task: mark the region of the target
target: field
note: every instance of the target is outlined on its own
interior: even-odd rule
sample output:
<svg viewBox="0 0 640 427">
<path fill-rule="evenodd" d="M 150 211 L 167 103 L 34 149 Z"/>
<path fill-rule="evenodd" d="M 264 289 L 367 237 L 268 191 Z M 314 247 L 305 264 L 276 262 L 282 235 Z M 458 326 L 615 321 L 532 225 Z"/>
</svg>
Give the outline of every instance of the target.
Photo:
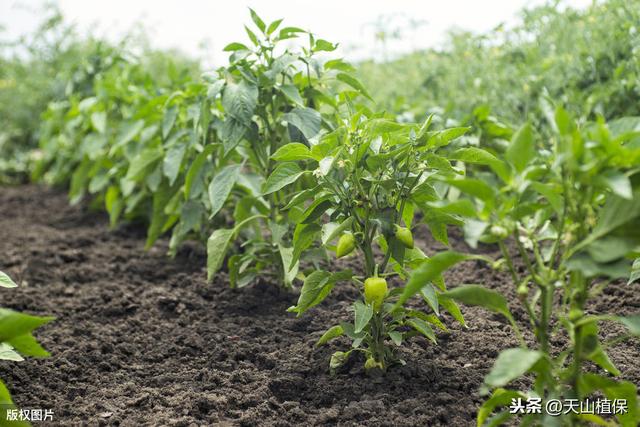
<svg viewBox="0 0 640 427">
<path fill-rule="evenodd" d="M 451 334 L 438 333 L 439 347 L 416 342 L 402 351 L 415 362 L 389 372 L 383 381 L 368 378 L 357 363 L 350 364 L 343 375 L 333 379 L 326 372 L 326 361 L 333 349 L 313 347 L 325 325 L 336 317 L 349 320 L 348 305 L 343 302 L 358 296 L 346 288 L 334 293 L 311 317 L 299 318 L 281 315 L 296 299 L 266 282 L 241 291 L 229 289 L 226 274 L 212 285 L 205 282 L 205 252 L 197 246 L 186 246 L 172 262 L 165 259 L 166 240 L 155 250 L 144 253 L 145 229 L 131 225 L 109 232 L 108 218 L 90 212 L 84 207 L 69 208 L 64 192 L 25 185 L 4 191 L 0 198 L 3 230 L 7 230 L 1 246 L 9 270 L 29 285 L 7 297 L 10 307 L 51 314 L 60 319 L 43 329 L 41 341 L 52 354 L 51 359 L 30 361 L 1 371 L 12 388 L 15 400 L 31 407 L 56 407 L 56 415 L 67 424 L 81 424 L 90 418 L 94 424 L 221 425 L 288 425 L 315 424 L 472 425 L 481 399 L 476 393 L 500 349 L 518 344 L 504 319 L 475 308 L 464 309 L 469 328 L 463 330 L 445 316 L 444 322 L 453 324 Z M 447 273 L 449 282 L 472 281 L 514 297 L 508 278 L 472 261 Z M 590 312 L 636 313 L 640 304 L 638 293 L 622 284 L 609 288 L 601 300 L 590 307 Z M 615 363 L 623 369 L 626 381 L 640 382 L 637 342 L 618 345 L 612 352 Z M 443 248 L 421 229 L 417 237 L 430 254 Z M 605 336 L 614 336 L 620 328 L 611 328 Z M 453 241 L 455 248 L 464 249 L 464 243 Z M 495 249 L 486 248 L 487 254 L 497 256 Z M 519 321 L 525 313 L 513 311 Z M 28 378 L 42 378 L 35 384 Z"/>
<path fill-rule="evenodd" d="M 481 35 L 452 33 L 448 45 L 387 61 L 350 64 L 334 55 L 337 45 L 285 21 L 267 22 L 251 9 L 247 17 L 247 39 L 227 45 L 228 63 L 212 71 L 177 53 L 153 50 L 126 39 L 119 44 L 75 34 L 55 9 L 30 42 L 19 42 L 29 54 L 13 55 L 7 44 L 0 52 L 0 280 L 5 308 L 0 309 L 0 425 L 252 425 L 635 426 L 640 422 L 640 298 L 636 282 L 640 277 L 640 3 L 609 0 L 580 11 L 551 5 L 525 11 L 518 26 Z M 33 410 L 54 411 L 45 420 Z M 554 414 L 550 402 L 562 405 Z"/>
</svg>

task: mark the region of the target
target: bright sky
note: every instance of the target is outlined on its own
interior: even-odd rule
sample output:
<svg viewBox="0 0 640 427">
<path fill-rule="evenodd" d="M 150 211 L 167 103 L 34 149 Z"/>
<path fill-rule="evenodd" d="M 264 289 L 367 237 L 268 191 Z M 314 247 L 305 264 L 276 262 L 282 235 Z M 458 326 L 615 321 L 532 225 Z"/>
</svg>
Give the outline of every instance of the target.
<svg viewBox="0 0 640 427">
<path fill-rule="evenodd" d="M 373 57 L 379 59 L 386 55 L 391 56 L 421 48 L 438 46 L 443 40 L 448 29 L 457 28 L 479 32 L 488 31 L 501 23 L 512 24 L 518 20 L 518 13 L 523 7 L 543 4 L 546 0 L 392 0 L 223 0 L 108 0 L 57 0 L 58 4 L 68 20 L 77 24 L 79 29 L 112 38 L 122 35 L 139 23 L 143 23 L 154 47 L 165 48 L 177 48 L 210 64 L 220 64 L 228 55 L 221 50 L 230 42 L 247 40 L 242 25 L 250 21 L 247 7 L 253 7 L 266 22 L 285 17 L 284 25 L 303 27 L 328 40 L 341 43 L 341 53 L 351 60 Z M 44 0 L 0 0 L 0 24 L 11 37 L 32 30 L 42 16 L 38 6 Z M 389 41 L 384 52 L 381 43 L 376 40 L 376 22 L 387 22 L 390 16 L 392 22 L 381 27 L 390 32 L 399 27 L 404 29 L 401 41 Z M 580 8 L 589 5 L 592 0 L 564 0 L 565 4 Z M 409 30 L 411 21 L 416 24 L 414 30 Z M 28 4 L 29 11 L 19 5 Z"/>
</svg>

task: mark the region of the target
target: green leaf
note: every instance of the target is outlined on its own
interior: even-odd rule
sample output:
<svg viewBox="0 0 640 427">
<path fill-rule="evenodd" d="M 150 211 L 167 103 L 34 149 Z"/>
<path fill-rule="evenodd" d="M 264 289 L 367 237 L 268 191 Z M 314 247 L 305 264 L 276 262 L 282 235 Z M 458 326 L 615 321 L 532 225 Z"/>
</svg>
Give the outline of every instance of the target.
<svg viewBox="0 0 640 427">
<path fill-rule="evenodd" d="M 627 284 L 628 285 L 640 279 L 640 258 L 636 258 L 633 263 L 630 276 L 628 281 Z"/>
<path fill-rule="evenodd" d="M 353 217 L 349 217 L 341 223 L 339 224 L 331 222 L 327 223 L 322 226 L 322 244 L 325 245 L 333 240 L 339 236 L 344 232 L 350 228 L 353 222 Z"/>
<path fill-rule="evenodd" d="M 17 337 L 30 333 L 35 329 L 55 319 L 54 317 L 42 316 L 34 316 L 14 311 L 13 310 L 0 308 L 0 342 L 4 342 L 9 341 Z"/>
<path fill-rule="evenodd" d="M 435 334 L 429 324 L 423 320 L 419 318 L 413 318 L 406 321 L 406 324 L 414 329 L 423 335 L 435 344 L 437 343 L 437 340 Z"/>
<path fill-rule="evenodd" d="M 38 357 L 47 357 L 51 355 L 42 347 L 31 333 L 27 333 L 13 338 L 7 341 L 16 351 L 25 356 Z"/>
<path fill-rule="evenodd" d="M 249 38 L 255 46 L 259 46 L 260 44 L 260 43 L 254 32 L 252 31 L 245 25 L 244 28 Z"/>
<path fill-rule="evenodd" d="M 495 191 L 493 187 L 481 180 L 472 178 L 465 178 L 461 179 L 452 179 L 445 181 L 450 185 L 461 190 L 463 192 L 473 196 L 487 203 L 494 203 L 495 199 Z"/>
<path fill-rule="evenodd" d="M 319 339 L 316 343 L 316 346 L 321 346 L 333 339 L 343 335 L 344 333 L 343 327 L 340 325 L 335 325 L 327 330 Z"/>
<path fill-rule="evenodd" d="M 210 218 L 212 218 L 220 211 L 228 197 L 240 174 L 242 165 L 238 164 L 233 164 L 223 168 L 212 180 L 208 188 L 209 198 L 211 205 L 210 214 Z"/>
<path fill-rule="evenodd" d="M 388 335 L 396 346 L 400 346 L 401 345 L 403 340 L 403 334 L 397 331 L 390 331 L 389 330 Z"/>
<path fill-rule="evenodd" d="M 314 157 L 308 147 L 301 143 L 293 142 L 294 143 L 289 143 L 279 148 L 271 157 L 275 160 L 282 162 L 291 161 L 314 159 Z"/>
<path fill-rule="evenodd" d="M 555 121 L 557 128 L 561 135 L 569 135 L 573 132 L 575 128 L 575 124 L 573 120 L 569 114 L 565 109 L 558 105 L 555 112 Z"/>
<path fill-rule="evenodd" d="M 89 172 L 92 166 L 92 162 L 86 157 L 85 157 L 80 164 L 73 173 L 69 190 L 69 196 L 71 200 L 71 204 L 75 204 L 79 202 L 82 198 L 84 194 Z"/>
<path fill-rule="evenodd" d="M 189 200 L 191 193 L 192 189 L 196 180 L 199 176 L 202 169 L 206 161 L 208 156 L 212 153 L 215 148 L 215 145 L 212 144 L 205 146 L 202 152 L 198 154 L 192 163 L 186 175 L 184 188 L 185 194 L 185 198 Z"/>
<path fill-rule="evenodd" d="M 422 288 L 420 292 L 423 298 L 435 313 L 439 316 L 439 310 L 438 297 L 435 289 L 432 284 L 428 284 Z"/>
<path fill-rule="evenodd" d="M 246 124 L 232 117 L 227 117 L 220 127 L 220 138 L 223 142 L 225 156 L 227 154 L 237 146 L 244 137 L 249 128 Z"/>
<path fill-rule="evenodd" d="M 174 184 L 180 171 L 180 167 L 182 163 L 186 149 L 186 144 L 176 144 L 169 149 L 166 154 L 163 160 L 163 171 L 164 175 L 168 178 L 170 185 Z"/>
<path fill-rule="evenodd" d="M 314 47 L 314 51 L 325 51 L 330 52 L 334 51 L 337 47 L 338 45 L 327 41 L 322 39 L 317 39 Z"/>
<path fill-rule="evenodd" d="M 363 303 L 362 301 L 357 301 L 353 303 L 354 311 L 354 318 L 355 316 L 354 325 L 354 333 L 359 333 L 364 330 L 367 325 L 373 316 L 373 309 L 372 305 Z"/>
<path fill-rule="evenodd" d="M 595 363 L 609 373 L 615 376 L 620 375 L 620 371 L 613 363 L 599 341 L 598 332 L 598 327 L 597 323 L 595 320 L 582 324 L 581 329 L 582 332 L 581 337 L 582 348 L 584 353 L 583 357 Z"/>
<path fill-rule="evenodd" d="M 310 189 L 303 190 L 294 195 L 287 204 L 283 208 L 283 210 L 288 210 L 301 204 L 305 202 L 306 200 L 311 199 L 318 194 L 318 187 L 308 188 Z"/>
<path fill-rule="evenodd" d="M 625 325 L 628 329 L 630 333 L 636 336 L 640 336 L 640 315 L 633 315 L 635 316 L 617 317 L 616 321 L 617 320 Z"/>
<path fill-rule="evenodd" d="M 329 70 L 333 69 L 343 71 L 349 73 L 355 72 L 357 70 L 353 66 L 346 62 L 342 59 L 334 59 L 324 62 L 324 70 Z"/>
<path fill-rule="evenodd" d="M 96 130 L 101 134 L 106 132 L 106 126 L 107 116 L 105 112 L 96 112 L 91 114 L 91 123 L 95 130 Z"/>
<path fill-rule="evenodd" d="M 326 271 L 316 270 L 307 276 L 302 287 L 298 301 L 296 305 L 289 308 L 287 311 L 296 313 L 299 316 L 309 309 L 323 301 L 330 292 L 337 281 L 351 280 L 352 274 L 351 269 L 332 274 Z"/>
<path fill-rule="evenodd" d="M 262 20 L 252 8 L 249 8 L 251 17 L 256 26 L 261 30 L 261 32 L 265 33 L 266 29 L 266 25 L 265 24 Z"/>
<path fill-rule="evenodd" d="M 362 83 L 357 79 L 351 75 L 346 73 L 338 73 L 336 76 L 337 79 L 345 83 L 355 89 L 361 94 L 367 98 L 373 101 L 373 100 Z"/>
<path fill-rule="evenodd" d="M 232 52 L 242 50 L 250 50 L 247 46 L 241 43 L 237 42 L 232 42 L 224 47 L 223 51 L 228 52 Z"/>
<path fill-rule="evenodd" d="M 117 136 L 116 141 L 110 151 L 110 156 L 114 153 L 116 148 L 126 144 L 134 139 L 140 132 L 144 128 L 145 122 L 142 120 L 136 120 L 138 121 L 123 124 Z"/>
<path fill-rule="evenodd" d="M 489 225 L 487 222 L 471 219 L 466 219 L 463 228 L 464 233 L 465 241 L 470 247 L 476 249 L 478 241 L 482 236 L 485 231 Z"/>
<path fill-rule="evenodd" d="M 213 232 L 208 239 L 207 244 L 207 280 L 211 282 L 215 274 L 221 267 L 234 233 L 234 229 L 218 229 Z"/>
<path fill-rule="evenodd" d="M 394 306 L 394 310 L 401 306 L 410 298 L 421 290 L 425 286 L 435 280 L 445 271 L 452 266 L 462 261 L 470 259 L 478 259 L 478 256 L 462 254 L 454 251 L 446 251 L 437 254 L 431 258 L 425 260 L 417 269 L 413 271 L 400 297 Z"/>
<path fill-rule="evenodd" d="M 225 113 L 229 115 L 245 126 L 251 121 L 258 101 L 259 92 L 257 87 L 243 80 L 239 84 L 228 82 L 224 89 L 222 99 L 222 103 Z"/>
<path fill-rule="evenodd" d="M 279 164 L 267 179 L 263 187 L 263 194 L 266 195 L 278 191 L 286 186 L 295 182 L 301 176 L 305 173 L 296 163 L 290 162 Z"/>
<path fill-rule="evenodd" d="M 492 311 L 503 315 L 509 319 L 513 319 L 508 306 L 506 298 L 501 294 L 495 291 L 490 290 L 478 285 L 463 285 L 450 290 L 443 293 L 443 296 L 459 301 L 464 304 L 472 306 L 480 306 Z"/>
<path fill-rule="evenodd" d="M 540 182 L 531 182 L 529 187 L 543 196 L 549 203 L 553 207 L 556 212 L 561 213 L 563 204 L 562 192 L 562 188 L 554 185 Z"/>
<path fill-rule="evenodd" d="M 451 154 L 451 159 L 460 160 L 466 163 L 486 165 L 490 167 L 504 182 L 508 183 L 510 180 L 510 175 L 509 170 L 504 162 L 500 160 L 490 153 L 482 149 L 474 147 L 469 147 L 467 148 L 462 148 L 457 150 Z"/>
<path fill-rule="evenodd" d="M 4 342 L 0 343 L 0 360 L 16 361 L 19 362 L 25 360 L 22 356 L 14 350 L 12 346 Z M 4 421 L 3 419 L 0 423 Z"/>
<path fill-rule="evenodd" d="M 486 385 L 493 388 L 497 387 L 501 387 L 518 378 L 528 372 L 544 356 L 542 352 L 521 348 L 513 348 L 502 351 L 498 357 L 490 373 L 486 376 L 484 381 Z"/>
<path fill-rule="evenodd" d="M 330 283 L 331 273 L 326 271 L 317 270 L 308 275 L 303 284 L 297 304 L 293 307 L 289 307 L 288 311 L 297 313 L 299 316 L 310 308 L 320 303 L 328 294 L 333 286 L 332 281 Z"/>
<path fill-rule="evenodd" d="M 450 298 L 446 297 L 441 294 L 438 294 L 438 301 L 440 306 L 445 309 L 448 313 L 452 315 L 452 317 L 458 321 L 461 325 L 466 327 L 466 323 L 462 313 L 455 301 Z"/>
<path fill-rule="evenodd" d="M 145 250 L 150 249 L 163 232 L 163 230 L 167 215 L 164 212 L 166 206 L 173 195 L 174 194 L 168 186 L 165 182 L 157 191 L 153 193 L 153 209 L 151 217 L 151 222 L 147 231 L 147 239 L 145 245 Z"/>
<path fill-rule="evenodd" d="M 298 129 L 304 136 L 307 140 L 311 139 L 320 132 L 322 118 L 319 112 L 313 109 L 297 107 L 284 115 L 284 120 Z"/>
<path fill-rule="evenodd" d="M 115 226 L 124 206 L 124 200 L 120 196 L 120 189 L 116 186 L 110 186 L 107 190 L 105 197 L 105 207 L 109 215 L 111 228 L 115 227 Z"/>
<path fill-rule="evenodd" d="M 300 28 L 296 27 L 283 27 L 279 32 L 278 39 L 281 40 L 287 39 L 293 37 L 295 37 L 297 33 L 306 33 L 306 31 Z"/>
<path fill-rule="evenodd" d="M 511 142 L 505 153 L 505 157 L 508 162 L 513 165 L 516 171 L 520 173 L 526 168 L 529 163 L 535 156 L 535 149 L 533 133 L 533 128 L 529 123 L 525 123 L 513 136 Z"/>
<path fill-rule="evenodd" d="M 294 248 L 288 247 L 278 244 L 279 253 L 280 253 L 283 265 L 284 271 L 284 279 L 285 285 L 289 286 L 292 284 L 298 273 L 299 263 L 293 259 L 293 254 Z"/>
<path fill-rule="evenodd" d="M 162 124 L 162 139 L 166 139 L 172 129 L 174 125 L 179 111 L 177 107 L 171 107 L 165 111 Z"/>
<path fill-rule="evenodd" d="M 304 107 L 304 101 L 301 96 L 296 86 L 291 84 L 285 84 L 280 87 L 280 89 L 282 92 L 289 100 L 295 104 L 300 107 Z"/>
<path fill-rule="evenodd" d="M 622 399 L 626 400 L 627 406 L 627 411 L 616 415 L 622 427 L 636 427 L 640 416 L 638 412 L 638 398 L 636 385 L 628 381 L 617 381 L 614 379 L 591 373 L 584 373 L 581 378 L 584 388 L 583 392 L 587 395 L 591 395 L 594 391 L 599 390 L 610 400 Z"/>
<path fill-rule="evenodd" d="M 137 181 L 144 177 L 145 173 L 152 165 L 163 157 L 163 150 L 159 147 L 149 147 L 140 152 L 130 163 L 125 179 L 129 181 Z"/>
<path fill-rule="evenodd" d="M 294 232 L 293 241 L 293 251 L 292 258 L 289 264 L 285 266 L 285 270 L 289 270 L 293 268 L 295 264 L 299 261 L 300 257 L 305 250 L 311 246 L 316 239 L 321 230 L 320 225 L 311 223 L 313 224 L 298 224 Z"/>
<path fill-rule="evenodd" d="M 5 427 L 29 427 L 32 425 L 27 421 L 21 421 L 19 415 L 16 421 L 11 420 L 7 420 L 8 412 L 10 410 L 18 410 L 12 400 L 9 392 L 4 383 L 0 379 L 0 404 L 2 408 L 0 411 L 0 426 Z"/>
<path fill-rule="evenodd" d="M 486 425 L 484 424 L 497 407 L 506 406 L 510 406 L 512 399 L 525 398 L 524 394 L 520 392 L 511 390 L 506 390 L 502 388 L 498 388 L 493 392 L 491 397 L 482 404 L 478 411 L 477 420 L 477 426 L 482 427 Z M 498 424 L 488 424 L 487 427 L 492 426 L 498 426 Z"/>
<path fill-rule="evenodd" d="M 431 325 L 435 326 L 444 332 L 448 332 L 447 328 L 441 320 L 434 314 L 427 314 L 419 310 L 409 310 L 405 313 L 410 317 L 418 318 L 426 322 Z"/>
<path fill-rule="evenodd" d="M 608 171 L 601 176 L 606 186 L 615 194 L 625 199 L 630 200 L 633 198 L 633 194 L 632 187 L 631 183 L 628 177 L 624 174 L 620 172 L 616 171 Z"/>
<path fill-rule="evenodd" d="M 284 19 L 279 19 L 270 23 L 270 24 L 267 29 L 266 33 L 267 35 L 271 35 L 274 31 L 276 31 L 279 26 L 283 20 Z"/>
<path fill-rule="evenodd" d="M 585 253 L 580 253 L 570 258 L 566 263 L 567 268 L 571 271 L 580 271 L 587 277 L 606 276 L 612 278 L 625 278 L 630 276 L 629 262 L 625 259 L 621 259 L 611 262 L 598 262 Z"/>
<path fill-rule="evenodd" d="M 444 219 L 449 214 L 467 217 L 474 217 L 477 215 L 475 206 L 469 199 L 459 199 L 454 201 L 443 201 L 435 203 L 427 203 L 427 209 L 431 211 L 431 214 L 436 214 Z M 455 224 L 458 221 L 454 221 Z"/>
<path fill-rule="evenodd" d="M 0 287 L 9 288 L 13 288 L 17 287 L 17 284 L 5 273 L 1 271 L 0 272 Z"/>
<path fill-rule="evenodd" d="M 610 195 L 600 213 L 598 221 L 591 234 L 575 247 L 575 251 L 583 248 L 589 244 L 612 232 L 612 231 L 630 221 L 640 216 L 640 194 L 635 194 L 631 201 L 616 195 Z"/>
<path fill-rule="evenodd" d="M 306 224 L 312 223 L 322 216 L 333 204 L 331 200 L 327 200 L 332 196 L 327 196 L 322 198 L 321 198 L 314 201 L 295 222 Z"/>
<path fill-rule="evenodd" d="M 375 118 L 366 121 L 364 125 L 364 134 L 368 137 L 373 139 L 378 136 L 385 134 L 389 134 L 401 131 L 407 129 L 407 124 L 396 122 L 398 121 L 382 118 Z"/>
<path fill-rule="evenodd" d="M 470 130 L 470 127 L 457 127 L 455 128 L 450 128 L 435 132 L 430 136 L 427 142 L 427 147 L 434 148 L 445 146 L 449 144 L 450 142 L 463 135 Z"/>
</svg>

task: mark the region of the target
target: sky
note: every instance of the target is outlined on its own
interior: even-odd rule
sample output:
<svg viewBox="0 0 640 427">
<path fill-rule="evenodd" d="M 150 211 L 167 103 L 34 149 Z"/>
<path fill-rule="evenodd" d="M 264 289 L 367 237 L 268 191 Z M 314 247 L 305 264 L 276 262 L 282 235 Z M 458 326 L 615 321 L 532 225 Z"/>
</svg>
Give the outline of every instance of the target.
<svg viewBox="0 0 640 427">
<path fill-rule="evenodd" d="M 342 0 L 162 0 L 56 0 L 66 19 L 76 24 L 81 31 L 116 39 L 142 23 L 154 48 L 176 48 L 209 64 L 221 64 L 228 55 L 221 50 L 230 42 L 247 40 L 242 25 L 250 22 L 248 7 L 252 7 L 267 22 L 281 18 L 285 19 L 283 25 L 302 27 L 329 41 L 340 42 L 340 53 L 351 61 L 369 58 L 380 60 L 422 48 L 440 46 L 446 38 L 447 31 L 454 28 L 480 32 L 488 31 L 500 24 L 512 25 L 517 22 L 519 12 L 523 7 L 544 4 L 545 0 Z M 10 37 L 27 33 L 35 28 L 42 16 L 42 0 L 0 0 L 0 25 Z M 379 28 L 384 28 L 390 37 L 394 29 L 402 28 L 399 38 L 389 37 L 384 46 L 376 36 Z M 563 4 L 579 7 L 588 6 L 592 0 L 564 0 Z"/>
</svg>

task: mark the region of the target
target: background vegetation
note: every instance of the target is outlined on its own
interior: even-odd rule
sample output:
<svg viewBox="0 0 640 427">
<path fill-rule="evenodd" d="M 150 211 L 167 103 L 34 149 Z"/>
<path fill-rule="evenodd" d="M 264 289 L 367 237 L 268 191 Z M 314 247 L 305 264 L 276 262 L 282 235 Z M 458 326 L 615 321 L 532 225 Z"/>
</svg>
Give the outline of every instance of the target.
<svg viewBox="0 0 640 427">
<path fill-rule="evenodd" d="M 68 188 L 71 204 L 88 196 L 93 207 L 107 210 L 112 225 L 133 220 L 148 224 L 146 249 L 170 231 L 169 256 L 188 238 L 206 243 L 208 280 L 226 268 L 232 288 L 265 280 L 300 295 L 297 304 L 288 310 L 301 315 L 324 300 L 338 282 L 349 282 L 361 292 L 352 306 L 354 322 L 332 325 L 318 341 L 319 346 L 344 335 L 353 341 L 349 350 L 334 352 L 329 365 L 333 374 L 353 355 L 362 357 L 368 374 L 405 363 L 394 350 L 415 335 L 436 342 L 435 328 L 448 330 L 439 318 L 441 307 L 464 325 L 458 304 L 479 305 L 508 319 L 520 345 L 501 352 L 480 393 L 492 395 L 478 411 L 478 424 L 496 425 L 512 416 L 507 410 L 487 417 L 516 398 L 535 396 L 585 399 L 598 391 L 612 399 L 623 398 L 629 402 L 629 413 L 617 414 L 622 425 L 633 426 L 639 420 L 636 385 L 610 378 L 621 373 L 607 356 L 608 342 L 599 343 L 599 322 L 621 322 L 629 331 L 621 340 L 640 335 L 640 316 L 586 313 L 587 304 L 615 279 L 640 279 L 640 140 L 639 25 L 640 1 L 609 0 L 578 11 L 552 4 L 523 12 L 522 23 L 511 29 L 500 27 L 486 34 L 452 33 L 448 45 L 380 64 L 368 61 L 355 67 L 333 56 L 337 45 L 297 27 L 282 25 L 282 19 L 266 23 L 251 9 L 247 39 L 227 44 L 228 64 L 202 73 L 198 64 L 175 53 L 150 50 L 143 39 L 128 37 L 117 43 L 79 36 L 54 9 L 31 39 L 3 44 L 0 77 L 0 179 L 11 182 L 30 180 Z M 527 342 L 504 296 L 483 286 L 461 284 L 448 291 L 442 274 L 453 265 L 473 258 L 510 272 L 519 302 L 525 308 L 536 343 Z M 502 260 L 447 250 L 428 256 L 415 244 L 411 229 L 419 222 L 425 223 L 434 239 L 449 247 L 448 228 L 460 227 L 470 248 L 480 242 L 498 244 Z M 3 340 L 24 355 L 45 356 L 29 334 L 32 328 Z M 503 389 L 524 374 L 536 379 L 531 391 Z M 588 419 L 606 425 L 605 419 L 563 414 L 562 423 L 575 426 Z M 333 262 L 337 258 L 356 254 L 355 272 Z M 515 245 L 527 271 L 517 271 L 508 244 Z M 553 346 L 560 326 L 568 341 L 558 356 Z M 595 363 L 610 377 L 586 372 L 587 363 Z M 405 305 L 415 295 L 424 302 L 421 310 Z M 526 415 L 522 422 L 538 420 L 535 415 Z"/>
<path fill-rule="evenodd" d="M 513 28 L 498 27 L 489 33 L 477 35 L 464 32 L 451 32 L 446 46 L 414 53 L 386 63 L 363 62 L 359 67 L 359 74 L 379 104 L 391 111 L 419 115 L 427 111 L 438 112 L 444 117 L 460 121 L 472 121 L 474 109 L 479 115 L 488 110 L 503 121 L 516 126 L 528 120 L 542 122 L 545 115 L 543 99 L 552 99 L 562 104 L 583 121 L 601 115 L 607 119 L 640 114 L 640 0 L 611 0 L 596 3 L 584 10 L 564 9 L 556 2 L 522 12 L 522 22 Z"/>
</svg>

